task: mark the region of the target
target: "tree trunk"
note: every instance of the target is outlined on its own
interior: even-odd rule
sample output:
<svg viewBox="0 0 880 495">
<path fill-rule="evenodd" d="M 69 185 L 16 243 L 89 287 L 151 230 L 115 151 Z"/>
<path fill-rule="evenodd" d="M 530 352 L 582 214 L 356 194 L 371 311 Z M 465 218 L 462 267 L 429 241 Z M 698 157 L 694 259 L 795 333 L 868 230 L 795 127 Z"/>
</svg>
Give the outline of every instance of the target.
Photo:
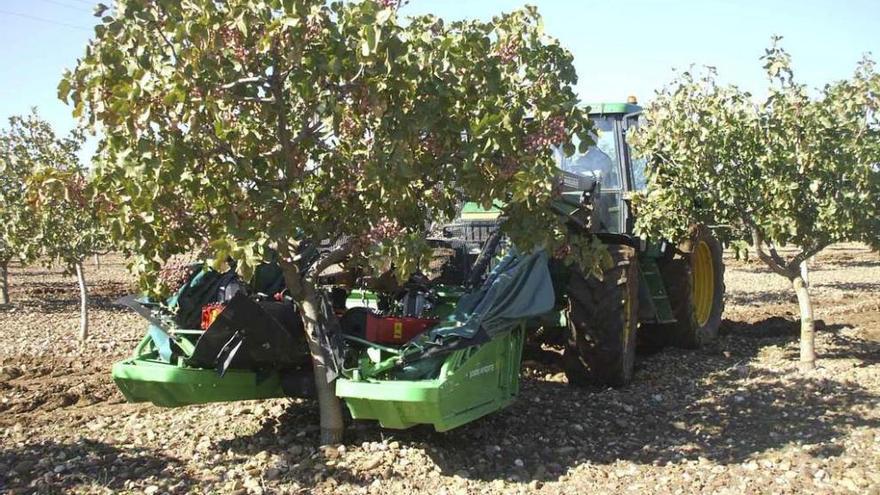
<svg viewBox="0 0 880 495">
<path fill-rule="evenodd" d="M 341 443 L 344 429 L 344 425 L 341 400 L 335 395 L 335 383 L 327 383 L 327 367 L 316 331 L 321 323 L 316 289 L 302 279 L 295 264 L 282 261 L 281 264 L 287 286 L 298 305 L 303 322 L 309 348 L 311 354 L 317 395 L 320 413 L 320 424 L 321 430 L 320 441 L 321 445 L 328 445 Z"/>
<path fill-rule="evenodd" d="M 0 263 L 0 305 L 5 305 L 9 303 L 8 286 L 8 268 L 9 260 L 2 260 Z"/>
<path fill-rule="evenodd" d="M 88 337 L 88 296 L 82 263 L 80 262 L 75 265 L 77 280 L 79 285 L 80 299 L 80 328 L 79 339 L 81 343 L 84 343 Z"/>
<path fill-rule="evenodd" d="M 801 324 L 800 347 L 800 362 L 799 366 L 802 371 L 808 371 L 814 369 L 816 359 L 814 346 L 815 336 L 815 328 L 812 305 L 806 282 L 799 274 L 792 279 L 792 284 L 798 299 Z"/>
<path fill-rule="evenodd" d="M 814 347 L 815 335 L 815 326 L 813 318 L 813 311 L 808 289 L 807 276 L 807 261 L 827 245 L 819 245 L 803 251 L 794 258 L 790 263 L 786 263 L 777 253 L 772 243 L 766 243 L 770 250 L 770 254 L 764 252 L 765 238 L 761 230 L 748 216 L 744 216 L 743 220 L 750 228 L 752 235 L 753 245 L 759 257 L 763 261 L 776 273 L 789 279 L 798 299 L 801 324 L 800 349 L 800 361 L 799 366 L 802 372 L 814 369 L 816 360 Z M 797 259 L 804 259 L 800 264 Z"/>
<path fill-rule="evenodd" d="M 97 269 L 100 269 L 101 265 L 100 256 L 98 253 L 95 253 L 94 256 L 94 264 Z"/>
</svg>

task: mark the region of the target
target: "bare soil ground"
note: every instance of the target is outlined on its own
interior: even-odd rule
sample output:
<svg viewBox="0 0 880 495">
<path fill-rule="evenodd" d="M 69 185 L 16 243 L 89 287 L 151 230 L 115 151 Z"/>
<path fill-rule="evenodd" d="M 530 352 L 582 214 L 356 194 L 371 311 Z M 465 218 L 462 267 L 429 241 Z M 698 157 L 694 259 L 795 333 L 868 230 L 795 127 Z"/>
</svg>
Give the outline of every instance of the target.
<svg viewBox="0 0 880 495">
<path fill-rule="evenodd" d="M 14 269 L 10 277 L 13 305 L 0 309 L 0 492 L 9 493 L 481 493 L 880 493 L 880 256 L 859 245 L 837 245 L 825 251 L 811 266 L 811 289 L 819 322 L 819 369 L 806 375 L 797 373 L 797 305 L 784 280 L 755 263 L 727 259 L 727 303 L 721 338 L 716 346 L 696 352 L 671 349 L 639 358 L 634 384 L 618 390 L 570 388 L 555 363 L 525 362 L 520 400 L 506 410 L 442 435 L 424 427 L 404 431 L 382 430 L 372 423 L 351 423 L 345 446 L 317 449 L 317 405 L 306 400 L 278 400 L 169 409 L 125 403 L 110 379 L 111 362 L 129 354 L 145 329 L 139 317 L 110 303 L 131 288 L 121 259 L 111 257 L 87 275 L 95 301 L 91 311 L 94 337 L 83 350 L 75 342 L 78 318 L 75 280 L 41 268 Z"/>
</svg>

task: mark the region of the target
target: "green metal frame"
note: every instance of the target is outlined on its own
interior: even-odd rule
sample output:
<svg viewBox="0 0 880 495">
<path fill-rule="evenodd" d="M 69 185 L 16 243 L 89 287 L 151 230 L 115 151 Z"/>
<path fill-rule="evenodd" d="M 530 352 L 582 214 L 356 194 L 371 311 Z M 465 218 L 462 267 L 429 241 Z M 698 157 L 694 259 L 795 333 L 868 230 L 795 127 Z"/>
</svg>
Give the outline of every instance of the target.
<svg viewBox="0 0 880 495">
<path fill-rule="evenodd" d="M 419 424 L 430 424 L 438 431 L 447 431 L 510 405 L 518 395 L 521 356 L 525 328 L 523 326 L 497 336 L 485 344 L 455 351 L 446 358 L 436 378 L 421 380 L 405 380 L 365 378 L 338 379 L 336 385 L 336 394 L 344 399 L 353 418 L 376 420 L 385 428 L 402 429 Z"/>
<path fill-rule="evenodd" d="M 174 339 L 185 355 L 177 357 L 176 363 L 168 363 L 160 359 L 151 339 L 148 334 L 139 344 L 131 358 L 115 363 L 112 368 L 112 375 L 115 383 L 129 402 L 151 402 L 158 406 L 171 407 L 218 402 L 285 397 L 278 372 L 259 373 L 243 370 L 229 370 L 221 377 L 215 370 L 187 367 L 184 360 L 192 354 L 193 344 L 187 337 Z M 175 335 L 201 335 L 201 330 L 174 331 Z"/>
<path fill-rule="evenodd" d="M 151 402 L 156 405 L 166 407 L 176 407 L 188 405 L 230 401 L 274 398 L 285 396 L 278 374 L 273 372 L 263 377 L 252 371 L 229 370 L 222 377 L 213 370 L 197 369 L 163 362 L 147 358 L 134 358 L 113 364 L 112 373 L 114 381 L 129 402 Z"/>
<path fill-rule="evenodd" d="M 671 306 L 657 261 L 658 258 L 647 254 L 639 256 L 640 271 L 640 284 L 648 289 L 649 302 L 653 310 L 653 317 L 651 322 L 662 323 L 671 323 L 676 321 Z"/>
</svg>

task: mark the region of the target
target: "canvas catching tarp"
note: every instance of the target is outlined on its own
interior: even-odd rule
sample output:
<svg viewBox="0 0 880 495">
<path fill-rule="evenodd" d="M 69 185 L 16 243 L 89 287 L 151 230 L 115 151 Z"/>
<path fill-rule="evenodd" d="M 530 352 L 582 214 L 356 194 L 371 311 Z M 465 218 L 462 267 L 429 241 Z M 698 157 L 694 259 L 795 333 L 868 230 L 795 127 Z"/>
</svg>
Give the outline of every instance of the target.
<svg viewBox="0 0 880 495">
<path fill-rule="evenodd" d="M 427 341 L 442 340 L 452 336 L 464 339 L 473 338 L 482 330 L 489 339 L 502 332 L 508 331 L 528 319 L 551 311 L 556 303 L 551 276 L 548 267 L 548 256 L 544 250 L 523 256 L 514 249 L 502 258 L 479 289 L 463 296 L 459 301 L 454 312 L 447 321 L 428 332 Z"/>
<path fill-rule="evenodd" d="M 542 250 L 525 256 L 513 248 L 495 267 L 480 288 L 462 297 L 448 320 L 415 338 L 402 349 L 397 371 L 392 374 L 398 379 L 414 380 L 430 378 L 436 375 L 446 356 L 463 348 L 484 344 L 500 334 L 511 331 L 524 323 L 527 319 L 545 314 L 554 308 L 555 296 L 546 252 Z"/>
</svg>

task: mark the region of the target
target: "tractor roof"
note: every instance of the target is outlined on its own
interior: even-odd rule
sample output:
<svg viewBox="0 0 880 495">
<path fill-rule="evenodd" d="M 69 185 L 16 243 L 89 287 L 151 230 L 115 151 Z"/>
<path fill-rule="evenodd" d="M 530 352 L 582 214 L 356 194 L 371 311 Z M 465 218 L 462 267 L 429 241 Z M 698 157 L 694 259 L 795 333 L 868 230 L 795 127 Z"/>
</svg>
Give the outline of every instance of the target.
<svg viewBox="0 0 880 495">
<path fill-rule="evenodd" d="M 604 103 L 590 103 L 586 105 L 589 109 L 590 116 L 591 115 L 622 114 L 630 114 L 641 111 L 642 107 L 636 104 L 617 102 L 606 102 Z"/>
</svg>

